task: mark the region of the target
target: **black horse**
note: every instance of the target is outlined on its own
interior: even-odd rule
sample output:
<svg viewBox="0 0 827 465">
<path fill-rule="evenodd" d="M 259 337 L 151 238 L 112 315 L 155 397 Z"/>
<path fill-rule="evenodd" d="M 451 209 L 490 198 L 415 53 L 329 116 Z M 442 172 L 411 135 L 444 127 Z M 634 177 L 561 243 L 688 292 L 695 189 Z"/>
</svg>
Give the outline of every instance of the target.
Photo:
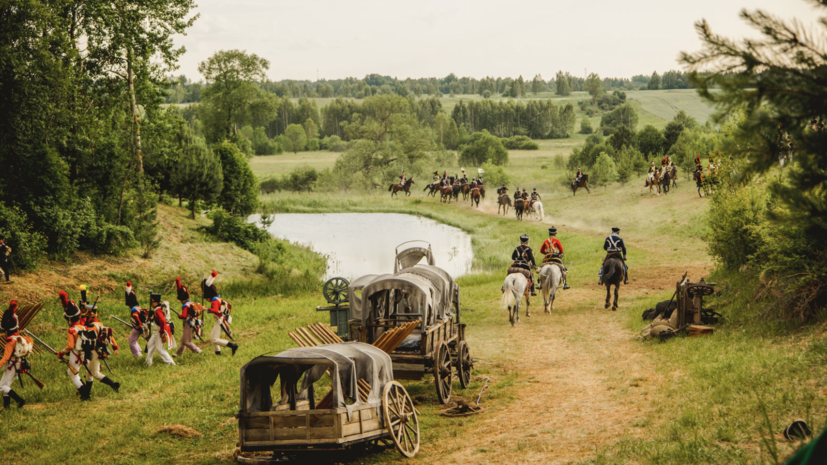
<svg viewBox="0 0 827 465">
<path fill-rule="evenodd" d="M 609 257 L 604 261 L 602 269 L 602 276 L 603 282 L 606 287 L 607 291 L 606 299 L 604 308 L 610 308 L 611 285 L 615 285 L 614 298 L 612 309 L 614 312 L 618 307 L 618 294 L 619 288 L 624 279 L 625 273 L 625 267 L 623 261 L 617 257 Z"/>
<path fill-rule="evenodd" d="M 527 201 L 526 201 L 522 199 L 518 199 L 514 201 L 514 208 L 516 216 L 516 218 L 520 221 L 522 221 L 523 214 L 524 214 Z"/>
</svg>

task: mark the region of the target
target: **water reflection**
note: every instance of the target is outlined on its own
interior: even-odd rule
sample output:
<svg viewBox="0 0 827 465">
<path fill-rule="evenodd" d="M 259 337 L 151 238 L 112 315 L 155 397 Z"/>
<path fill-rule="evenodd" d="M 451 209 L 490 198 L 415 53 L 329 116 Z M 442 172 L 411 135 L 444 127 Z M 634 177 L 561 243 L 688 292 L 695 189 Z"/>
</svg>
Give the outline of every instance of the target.
<svg viewBox="0 0 827 465">
<path fill-rule="evenodd" d="M 328 257 L 328 269 L 326 277 L 341 276 L 351 280 L 367 274 L 393 273 L 396 246 L 409 240 L 424 240 L 431 244 L 437 266 L 446 270 L 452 277 L 456 278 L 470 271 L 473 255 L 470 236 L 459 229 L 425 218 L 411 215 L 387 213 L 335 213 L 331 214 L 277 214 L 268 230 L 273 236 L 305 245 Z M 260 215 L 252 215 L 247 221 L 258 224 Z"/>
</svg>

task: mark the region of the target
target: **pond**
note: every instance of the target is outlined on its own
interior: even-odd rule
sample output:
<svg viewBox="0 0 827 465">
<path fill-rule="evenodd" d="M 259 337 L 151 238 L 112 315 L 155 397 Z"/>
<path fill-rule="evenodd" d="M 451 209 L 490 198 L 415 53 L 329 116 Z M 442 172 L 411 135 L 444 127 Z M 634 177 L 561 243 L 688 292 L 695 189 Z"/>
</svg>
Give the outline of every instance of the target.
<svg viewBox="0 0 827 465">
<path fill-rule="evenodd" d="M 341 276 L 351 280 L 367 274 L 393 273 L 395 248 L 404 242 L 414 240 L 422 240 L 431 244 L 436 265 L 447 271 L 452 277 L 456 278 L 470 271 L 473 257 L 470 235 L 457 228 L 446 225 L 427 218 L 411 215 L 388 213 L 334 213 L 330 214 L 277 214 L 268 232 L 275 237 L 308 246 L 328 258 L 328 269 L 325 278 Z M 259 223 L 260 215 L 253 215 L 247 219 L 252 223 Z M 403 247 L 423 245 L 415 243 Z"/>
</svg>

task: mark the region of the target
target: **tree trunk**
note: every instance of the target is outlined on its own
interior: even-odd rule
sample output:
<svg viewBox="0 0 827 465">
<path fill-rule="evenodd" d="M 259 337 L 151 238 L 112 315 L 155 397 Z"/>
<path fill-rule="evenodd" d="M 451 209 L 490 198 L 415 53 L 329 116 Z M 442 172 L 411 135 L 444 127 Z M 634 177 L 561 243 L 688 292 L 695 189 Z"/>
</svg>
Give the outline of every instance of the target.
<svg viewBox="0 0 827 465">
<path fill-rule="evenodd" d="M 136 169 L 139 173 L 143 172 L 143 163 L 141 147 L 140 125 L 137 102 L 134 87 L 134 75 L 132 66 L 133 58 L 133 53 L 131 47 L 127 53 L 127 76 L 130 99 L 130 107 L 134 124 L 135 124 L 135 130 L 133 133 L 133 153 L 134 157 L 137 161 Z"/>
<path fill-rule="evenodd" d="M 194 220 L 196 217 L 196 213 L 197 201 L 193 199 L 190 200 L 191 218 Z"/>
</svg>

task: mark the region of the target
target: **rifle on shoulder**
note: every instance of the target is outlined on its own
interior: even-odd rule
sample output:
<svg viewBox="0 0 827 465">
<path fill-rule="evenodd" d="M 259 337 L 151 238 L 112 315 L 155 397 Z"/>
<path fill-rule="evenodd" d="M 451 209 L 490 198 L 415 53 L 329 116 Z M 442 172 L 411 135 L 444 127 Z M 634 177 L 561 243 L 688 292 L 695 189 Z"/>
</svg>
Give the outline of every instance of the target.
<svg viewBox="0 0 827 465">
<path fill-rule="evenodd" d="M 58 355 L 58 352 L 28 330 L 28 329 L 24 329 L 24 332 L 30 336 L 42 346 L 54 355 Z M 62 357 L 58 359 L 62 363 L 66 364 L 74 376 L 80 372 L 70 365 L 69 362 Z"/>
</svg>

